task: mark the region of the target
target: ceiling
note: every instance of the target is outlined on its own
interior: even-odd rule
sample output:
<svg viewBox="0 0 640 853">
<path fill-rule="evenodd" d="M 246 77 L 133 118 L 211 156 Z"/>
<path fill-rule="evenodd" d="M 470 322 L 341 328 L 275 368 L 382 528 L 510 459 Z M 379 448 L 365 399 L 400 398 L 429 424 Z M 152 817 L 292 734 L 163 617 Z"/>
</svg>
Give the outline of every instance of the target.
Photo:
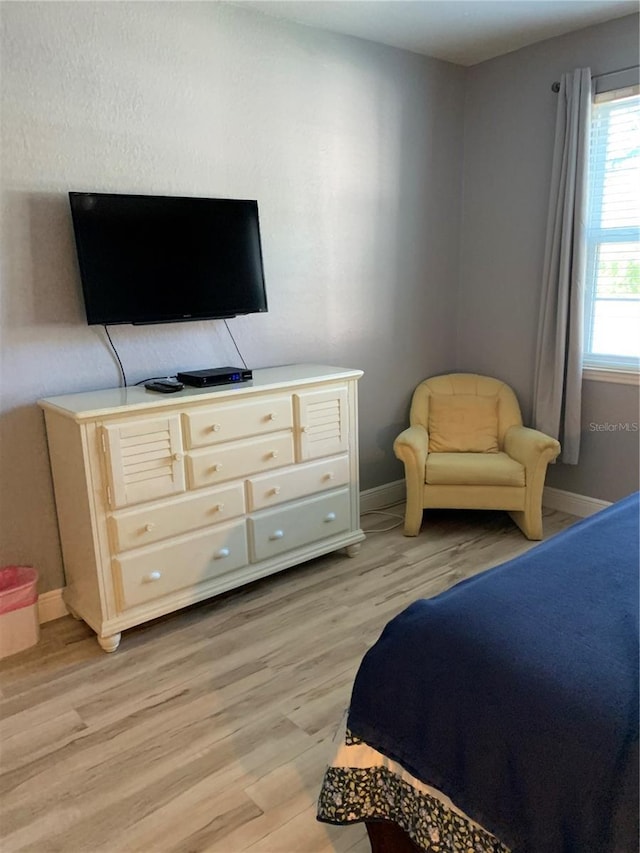
<svg viewBox="0 0 640 853">
<path fill-rule="evenodd" d="M 638 0 L 241 0 L 240 5 L 254 9 L 265 14 L 326 30 L 358 37 L 408 50 L 465 66 L 473 65 L 539 41 L 640 11 Z"/>
</svg>

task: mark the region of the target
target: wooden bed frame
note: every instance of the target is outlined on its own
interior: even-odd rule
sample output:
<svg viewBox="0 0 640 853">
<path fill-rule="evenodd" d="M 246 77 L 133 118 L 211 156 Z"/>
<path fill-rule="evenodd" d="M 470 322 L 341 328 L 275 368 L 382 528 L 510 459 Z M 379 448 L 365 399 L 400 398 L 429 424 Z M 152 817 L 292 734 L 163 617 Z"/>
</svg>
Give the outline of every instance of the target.
<svg viewBox="0 0 640 853">
<path fill-rule="evenodd" d="M 365 822 L 371 845 L 371 849 L 372 853 L 424 853 L 421 847 L 416 844 L 406 832 L 394 823 L 385 821 Z"/>
</svg>

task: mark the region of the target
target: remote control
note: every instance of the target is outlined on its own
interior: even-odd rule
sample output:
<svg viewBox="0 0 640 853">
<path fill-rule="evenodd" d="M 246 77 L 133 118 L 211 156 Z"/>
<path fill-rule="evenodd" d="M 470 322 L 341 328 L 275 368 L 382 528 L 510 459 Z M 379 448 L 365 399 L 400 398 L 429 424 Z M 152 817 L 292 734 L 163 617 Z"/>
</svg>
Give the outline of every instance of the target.
<svg viewBox="0 0 640 853">
<path fill-rule="evenodd" d="M 161 393 L 173 393 L 182 390 L 184 387 L 183 383 L 175 379 L 167 378 L 165 379 L 153 380 L 145 383 L 145 388 L 149 390 Z"/>
</svg>

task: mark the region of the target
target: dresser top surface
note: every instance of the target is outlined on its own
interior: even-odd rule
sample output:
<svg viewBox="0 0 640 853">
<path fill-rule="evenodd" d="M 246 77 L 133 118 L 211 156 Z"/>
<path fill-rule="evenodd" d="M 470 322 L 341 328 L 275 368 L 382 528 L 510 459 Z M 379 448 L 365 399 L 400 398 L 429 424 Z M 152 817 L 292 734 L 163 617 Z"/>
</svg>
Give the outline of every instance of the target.
<svg viewBox="0 0 640 853">
<path fill-rule="evenodd" d="M 130 411 L 172 407 L 204 401 L 229 400 L 243 395 L 316 382 L 336 381 L 361 378 L 362 370 L 315 364 L 295 364 L 282 366 L 254 369 L 252 381 L 200 388 L 185 386 L 182 391 L 164 394 L 148 390 L 142 385 L 82 392 L 45 398 L 37 402 L 43 409 L 56 411 L 76 420 L 88 420 L 109 414 L 123 414 Z"/>
</svg>

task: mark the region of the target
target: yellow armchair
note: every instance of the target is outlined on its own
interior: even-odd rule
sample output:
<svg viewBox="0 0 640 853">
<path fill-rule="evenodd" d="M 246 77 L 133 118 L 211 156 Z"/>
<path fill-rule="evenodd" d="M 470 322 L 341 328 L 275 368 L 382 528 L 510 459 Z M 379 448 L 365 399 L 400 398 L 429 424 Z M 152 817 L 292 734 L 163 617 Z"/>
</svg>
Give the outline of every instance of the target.
<svg viewBox="0 0 640 853">
<path fill-rule="evenodd" d="M 499 379 L 473 374 L 457 373 L 433 377 L 420 383 L 414 391 L 410 412 L 410 426 L 395 439 L 394 451 L 405 467 L 406 492 L 405 535 L 416 536 L 421 529 L 423 508 L 497 509 L 507 511 L 528 539 L 542 539 L 542 494 L 548 464 L 558 456 L 561 447 L 558 441 L 536 430 L 524 427 L 517 398 L 511 388 Z"/>
</svg>

